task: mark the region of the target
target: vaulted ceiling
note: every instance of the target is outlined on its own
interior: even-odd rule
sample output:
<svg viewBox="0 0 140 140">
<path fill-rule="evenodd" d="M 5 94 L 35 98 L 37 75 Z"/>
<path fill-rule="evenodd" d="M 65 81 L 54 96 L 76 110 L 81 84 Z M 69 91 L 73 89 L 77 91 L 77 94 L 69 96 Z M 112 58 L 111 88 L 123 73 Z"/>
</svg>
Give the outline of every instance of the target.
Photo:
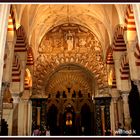
<svg viewBox="0 0 140 140">
<path fill-rule="evenodd" d="M 17 27 L 22 24 L 26 32 L 26 34 L 28 38 L 29 44 L 33 46 L 33 50 L 36 57 L 37 59 L 37 51 L 41 40 L 47 31 L 56 26 L 65 23 L 74 23 L 79 24 L 86 27 L 94 33 L 98 38 L 101 43 L 103 48 L 104 54 L 106 54 L 106 47 L 107 49 L 109 45 L 111 45 L 113 40 L 113 36 L 116 25 L 121 24 L 123 24 L 124 20 L 125 11 L 126 5 L 121 4 L 17 4 L 13 6 L 15 10 Z"/>
</svg>

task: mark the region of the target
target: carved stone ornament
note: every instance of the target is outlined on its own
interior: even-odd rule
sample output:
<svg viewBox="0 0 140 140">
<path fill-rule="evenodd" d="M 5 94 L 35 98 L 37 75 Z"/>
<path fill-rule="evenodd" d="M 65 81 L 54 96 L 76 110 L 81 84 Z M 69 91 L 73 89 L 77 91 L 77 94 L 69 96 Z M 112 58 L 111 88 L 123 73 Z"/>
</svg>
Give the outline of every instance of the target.
<svg viewBox="0 0 140 140">
<path fill-rule="evenodd" d="M 102 88 L 107 86 L 107 76 L 106 65 L 103 60 L 103 52 L 101 44 L 97 38 L 91 31 L 86 28 L 76 24 L 65 24 L 58 26 L 46 33 L 41 42 L 38 48 L 38 57 L 36 61 L 34 70 L 33 89 L 34 89 L 33 94 L 44 94 L 45 92 L 45 85 L 50 76 L 59 66 L 68 64 L 72 64 L 79 65 L 85 68 L 91 72 L 94 76 L 94 77 L 97 81 L 99 88 Z"/>
</svg>

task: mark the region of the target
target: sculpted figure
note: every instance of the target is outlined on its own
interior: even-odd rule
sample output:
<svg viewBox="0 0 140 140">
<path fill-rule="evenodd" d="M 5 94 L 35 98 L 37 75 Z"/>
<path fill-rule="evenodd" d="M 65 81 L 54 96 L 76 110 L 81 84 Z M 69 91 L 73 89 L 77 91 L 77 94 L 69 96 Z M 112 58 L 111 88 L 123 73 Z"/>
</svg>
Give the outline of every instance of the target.
<svg viewBox="0 0 140 140">
<path fill-rule="evenodd" d="M 67 35 L 66 33 L 66 40 L 68 48 L 67 47 L 68 51 L 71 51 L 73 48 L 73 36 L 71 32 L 70 33 L 70 29 Z"/>
</svg>

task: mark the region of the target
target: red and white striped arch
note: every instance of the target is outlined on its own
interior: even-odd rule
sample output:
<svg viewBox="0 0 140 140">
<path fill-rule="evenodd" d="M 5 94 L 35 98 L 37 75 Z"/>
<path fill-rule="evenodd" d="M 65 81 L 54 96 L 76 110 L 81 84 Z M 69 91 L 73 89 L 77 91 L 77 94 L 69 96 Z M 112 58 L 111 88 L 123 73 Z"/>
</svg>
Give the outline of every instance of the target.
<svg viewBox="0 0 140 140">
<path fill-rule="evenodd" d="M 116 29 L 114 36 L 113 49 L 113 51 L 120 51 L 118 52 L 126 51 L 126 46 L 124 38 L 124 29 L 120 24 Z"/>
<path fill-rule="evenodd" d="M 18 58 L 16 54 L 14 57 L 14 59 L 12 69 L 12 82 L 20 82 L 20 78 L 21 72 L 20 63 Z"/>
<path fill-rule="evenodd" d="M 31 74 L 28 68 L 27 70 L 26 68 L 25 73 L 25 77 L 24 84 L 24 88 L 25 90 L 29 90 L 32 85 L 31 86 L 32 79 Z M 33 52 L 31 47 L 28 47 L 27 50 L 27 59 L 26 66 L 28 67 L 29 66 L 33 66 L 34 65 L 34 61 Z"/>
<path fill-rule="evenodd" d="M 112 84 L 112 88 L 115 89 L 117 88 L 116 83 L 116 76 L 115 71 L 115 67 L 113 67 L 113 77 Z"/>
<path fill-rule="evenodd" d="M 129 66 L 128 59 L 126 54 L 124 54 L 121 60 L 121 66 L 120 70 L 121 76 L 121 80 L 128 80 L 130 76 L 129 70 Z"/>
<path fill-rule="evenodd" d="M 10 12 L 8 20 L 7 34 L 7 40 L 13 40 L 14 38 L 14 34 L 16 30 L 16 26 L 14 12 L 12 6 L 10 8 Z M 5 50 L 4 59 L 4 68 L 6 68 L 7 52 Z"/>
<path fill-rule="evenodd" d="M 16 52 L 26 52 L 27 50 L 26 36 L 26 34 L 25 34 L 23 26 L 21 26 L 17 29 L 16 34 L 17 32 L 17 38 L 14 50 Z"/>
<path fill-rule="evenodd" d="M 16 25 L 15 16 L 12 5 L 11 5 L 10 9 L 10 13 L 8 23 L 8 31 L 16 31 Z"/>
<path fill-rule="evenodd" d="M 21 71 L 19 58 L 17 56 L 16 52 L 25 52 L 27 50 L 26 46 L 26 42 L 25 42 L 26 40 L 24 30 L 22 26 L 20 26 L 16 31 L 17 38 L 15 39 L 17 39 L 16 42 L 14 49 L 14 60 L 12 70 L 12 82 L 20 82 L 20 79 Z"/>
<path fill-rule="evenodd" d="M 34 63 L 34 59 L 33 52 L 31 47 L 28 47 L 27 50 L 27 61 L 26 65 L 29 66 L 33 65 Z"/>
<path fill-rule="evenodd" d="M 135 22 L 133 9 L 131 4 L 129 5 L 128 5 L 126 10 L 125 17 L 125 27 L 127 31 L 136 31 L 136 27 Z"/>
<path fill-rule="evenodd" d="M 30 88 L 28 82 L 28 77 L 25 76 L 24 85 L 24 90 L 29 90 Z M 25 73 L 25 75 L 26 75 L 26 74 Z"/>
<path fill-rule="evenodd" d="M 112 47 L 109 47 L 107 51 L 106 58 L 106 64 L 109 65 L 114 65 L 113 55 L 113 51 Z"/>
<path fill-rule="evenodd" d="M 106 64 L 111 67 L 112 71 L 112 87 L 113 89 L 117 88 L 116 85 L 116 81 L 115 70 L 113 56 L 113 51 L 112 47 L 108 47 L 106 58 Z"/>
<path fill-rule="evenodd" d="M 29 69 L 27 68 L 25 71 L 25 77 L 24 84 L 24 88 L 25 90 L 29 90 L 32 86 L 32 77 Z"/>
<path fill-rule="evenodd" d="M 8 24 L 8 33 L 9 31 L 12 32 L 14 31 L 13 20 L 11 16 L 11 14 L 9 15 Z"/>
<path fill-rule="evenodd" d="M 136 28 L 135 22 L 133 9 L 132 5 L 128 5 L 126 9 L 125 16 L 125 29 L 126 31 L 125 36 L 127 37 L 125 37 L 128 42 L 131 41 L 135 41 L 136 37 L 137 37 Z"/>
</svg>

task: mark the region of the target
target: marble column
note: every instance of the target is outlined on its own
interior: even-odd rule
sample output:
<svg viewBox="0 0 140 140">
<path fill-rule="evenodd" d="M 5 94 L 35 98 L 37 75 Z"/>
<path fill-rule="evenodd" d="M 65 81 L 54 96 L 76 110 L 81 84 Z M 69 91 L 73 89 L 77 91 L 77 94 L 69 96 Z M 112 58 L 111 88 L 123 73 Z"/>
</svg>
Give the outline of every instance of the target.
<svg viewBox="0 0 140 140">
<path fill-rule="evenodd" d="M 113 100 L 114 111 L 115 125 L 115 130 L 119 129 L 118 128 L 119 119 L 118 114 L 118 102 L 117 104 L 118 100 L 118 97 L 114 97 L 112 98 Z"/>
<path fill-rule="evenodd" d="M 119 117 L 118 104 L 118 100 L 120 96 L 120 95 L 119 91 L 115 88 L 112 88 L 111 92 L 110 93 L 112 97 L 111 102 L 111 125 L 112 135 L 115 135 L 115 132 L 118 128 Z"/>
<path fill-rule="evenodd" d="M 18 135 L 22 136 L 26 136 L 31 135 L 32 121 L 32 116 L 31 111 L 32 113 L 31 105 L 32 105 L 30 101 L 28 100 L 23 99 L 19 102 L 18 107 Z"/>
<path fill-rule="evenodd" d="M 121 95 L 118 99 L 118 115 L 119 123 L 123 124 L 121 125 L 124 126 L 123 122 L 124 124 L 123 119 L 123 101 Z"/>
<path fill-rule="evenodd" d="M 98 100 L 95 106 L 95 121 L 96 119 L 95 124 L 95 135 L 99 135 L 97 136 L 102 135 L 102 127 L 101 116 L 101 112 L 100 105 L 98 104 Z"/>
<path fill-rule="evenodd" d="M 31 136 L 32 130 L 32 101 L 29 100 L 28 103 L 28 118 L 27 131 L 27 135 L 30 136 Z"/>
<path fill-rule="evenodd" d="M 95 100 L 95 121 L 96 119 L 95 126 L 95 134 L 98 135 L 102 135 L 102 131 L 103 132 L 104 136 L 105 134 L 103 131 L 108 130 L 110 130 L 110 105 L 111 97 L 96 97 L 94 98 Z M 105 107 L 102 107 L 103 106 Z"/>
<path fill-rule="evenodd" d="M 116 134 L 115 133 L 115 120 L 114 109 L 114 105 L 113 100 L 111 100 L 110 111 L 110 115 L 111 125 L 112 135 Z"/>
<path fill-rule="evenodd" d="M 12 127 L 13 123 L 12 125 L 13 115 L 13 109 L 12 109 L 9 115 L 8 126 L 8 136 L 12 136 Z"/>
<path fill-rule="evenodd" d="M 105 135 L 105 113 L 104 112 L 105 106 L 101 106 L 101 115 L 102 127 L 102 134 Z"/>
<path fill-rule="evenodd" d="M 131 121 L 129 109 L 128 99 L 129 93 L 127 92 L 123 92 L 122 95 L 123 102 L 124 116 L 124 120 L 125 124 L 123 125 L 125 125 L 125 129 L 128 130 L 132 129 L 131 128 Z"/>
<path fill-rule="evenodd" d="M 27 128 L 28 124 L 28 100 L 24 100 L 24 122 L 23 129 L 24 127 L 23 131 L 24 129 L 23 134 L 24 136 L 28 136 L 27 135 L 28 126 Z"/>
<path fill-rule="evenodd" d="M 12 127 L 12 135 L 15 136 L 19 135 L 19 129 L 20 131 L 19 126 L 19 117 L 18 119 L 19 115 L 19 104 L 20 100 L 19 93 L 12 93 L 13 103 L 13 120 L 12 124 L 13 122 Z"/>
<path fill-rule="evenodd" d="M 14 108 L 20 101 L 19 93 L 15 94 L 17 93 L 12 93 L 13 103 Z"/>
<path fill-rule="evenodd" d="M 37 107 L 37 125 L 41 126 L 40 125 L 40 115 L 41 107 Z"/>
<path fill-rule="evenodd" d="M 25 111 L 24 104 L 24 100 L 21 100 L 18 104 L 18 119 L 17 117 L 18 123 L 18 135 L 20 136 L 24 136 L 24 130 L 25 116 L 26 116 Z"/>
</svg>

